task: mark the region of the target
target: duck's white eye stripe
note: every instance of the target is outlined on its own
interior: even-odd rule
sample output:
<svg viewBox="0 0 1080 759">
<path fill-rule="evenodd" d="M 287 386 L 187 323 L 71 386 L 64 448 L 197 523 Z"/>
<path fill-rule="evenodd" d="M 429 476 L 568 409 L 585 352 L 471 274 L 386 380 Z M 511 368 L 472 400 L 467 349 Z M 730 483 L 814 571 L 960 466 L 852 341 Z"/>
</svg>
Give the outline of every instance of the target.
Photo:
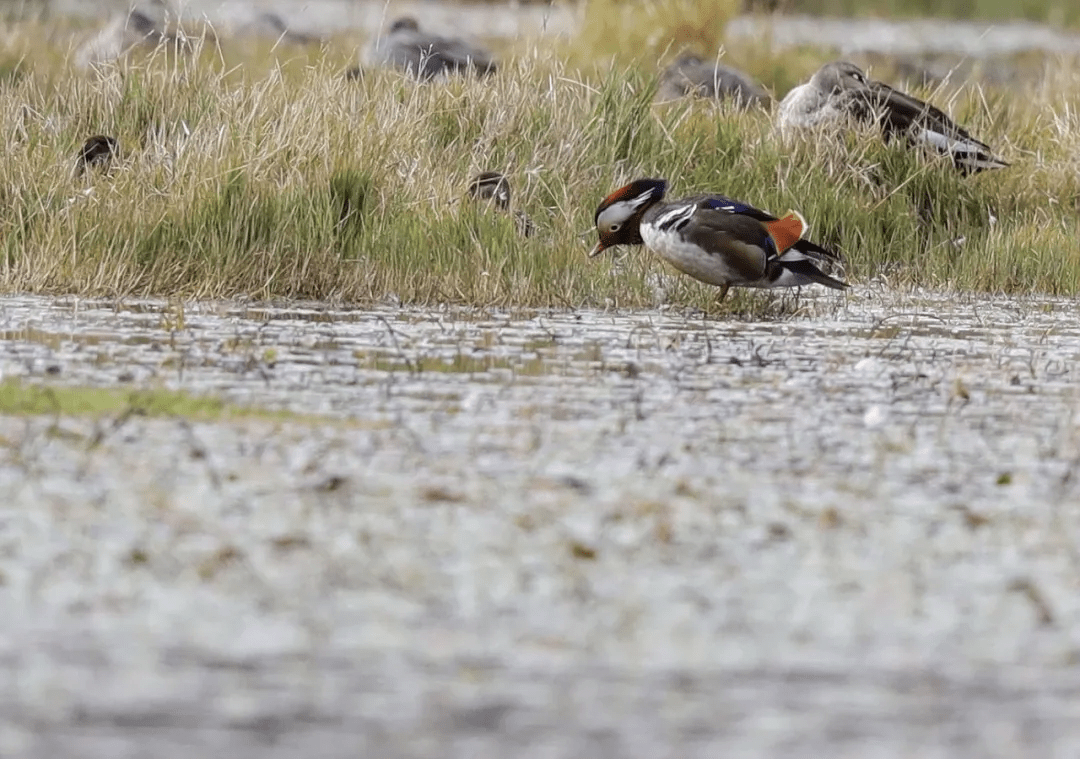
<svg viewBox="0 0 1080 759">
<path fill-rule="evenodd" d="M 620 224 L 633 216 L 636 210 L 628 201 L 620 201 L 605 209 L 598 215 L 597 220 L 598 226 L 610 226 L 616 224 Z"/>
<path fill-rule="evenodd" d="M 678 207 L 661 215 L 653 225 L 658 229 L 664 231 L 678 231 L 689 222 L 696 210 L 696 205 L 687 205 Z"/>
</svg>

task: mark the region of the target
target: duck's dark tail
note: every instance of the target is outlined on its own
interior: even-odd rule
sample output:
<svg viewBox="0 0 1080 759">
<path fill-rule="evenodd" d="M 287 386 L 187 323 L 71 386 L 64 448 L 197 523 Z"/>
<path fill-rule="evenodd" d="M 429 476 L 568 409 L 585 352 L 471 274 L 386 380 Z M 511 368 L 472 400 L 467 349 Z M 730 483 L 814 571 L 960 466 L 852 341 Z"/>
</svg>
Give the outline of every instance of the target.
<svg viewBox="0 0 1080 759">
<path fill-rule="evenodd" d="M 792 286 L 815 283 L 834 289 L 841 290 L 847 289 L 849 285 L 823 272 L 810 260 L 806 258 L 781 258 L 776 260 L 779 266 L 774 281 L 777 286 Z"/>
<path fill-rule="evenodd" d="M 806 239 L 800 239 L 792 246 L 790 250 L 799 252 L 806 258 L 825 262 L 836 263 L 843 263 L 843 257 L 839 254 L 816 244 Z"/>
</svg>

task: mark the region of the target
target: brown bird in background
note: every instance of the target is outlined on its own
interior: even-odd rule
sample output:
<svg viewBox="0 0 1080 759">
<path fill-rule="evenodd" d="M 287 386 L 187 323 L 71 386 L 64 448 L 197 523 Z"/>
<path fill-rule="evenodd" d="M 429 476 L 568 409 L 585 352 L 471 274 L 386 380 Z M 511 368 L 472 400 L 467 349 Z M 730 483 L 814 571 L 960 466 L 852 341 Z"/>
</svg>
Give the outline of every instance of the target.
<svg viewBox="0 0 1080 759">
<path fill-rule="evenodd" d="M 113 137 L 101 135 L 95 135 L 86 140 L 77 158 L 76 165 L 76 176 L 82 175 L 88 167 L 95 167 L 107 170 L 112 159 L 118 152 L 119 148 L 117 140 Z"/>
<path fill-rule="evenodd" d="M 468 195 L 475 199 L 489 201 L 502 211 L 509 212 L 511 195 L 509 182 L 503 173 L 492 171 L 487 171 L 475 176 L 470 182 L 468 188 Z M 523 236 L 528 237 L 535 233 L 536 227 L 526 214 L 519 210 L 513 212 L 518 232 Z"/>
<path fill-rule="evenodd" d="M 498 207 L 503 210 L 508 210 L 510 202 L 510 190 L 509 183 L 505 176 L 499 172 L 489 171 L 478 175 L 470 181 L 468 192 L 474 198 L 486 200 L 493 200 Z"/>
</svg>

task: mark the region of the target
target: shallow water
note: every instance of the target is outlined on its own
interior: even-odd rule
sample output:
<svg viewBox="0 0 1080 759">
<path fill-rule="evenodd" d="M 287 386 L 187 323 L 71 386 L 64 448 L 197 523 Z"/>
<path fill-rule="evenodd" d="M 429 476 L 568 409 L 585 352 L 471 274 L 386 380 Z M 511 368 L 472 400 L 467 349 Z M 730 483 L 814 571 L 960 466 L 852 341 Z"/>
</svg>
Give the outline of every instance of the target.
<svg viewBox="0 0 1080 759">
<path fill-rule="evenodd" d="M 837 18 L 802 15 L 746 15 L 733 20 L 725 30 L 730 39 L 749 39 L 782 49 L 812 45 L 833 48 L 842 54 L 870 52 L 881 55 L 901 56 L 934 53 L 945 53 L 976 57 L 1005 56 L 1034 51 L 1055 55 L 1075 55 L 1080 53 L 1080 35 L 1047 25 L 1023 21 L 967 21 L 937 18 L 897 19 L 879 18 Z"/>
<path fill-rule="evenodd" d="M 0 416 L 0 756 L 258 755 L 505 756 L 1073 756 L 1080 750 L 1079 674 L 1080 308 L 1073 300 L 983 298 L 865 291 L 848 297 L 810 296 L 798 317 L 762 322 L 701 318 L 673 312 L 481 312 L 458 310 L 283 308 L 246 304 L 107 303 L 22 297 L 0 298 L 0 373 L 27 383 L 178 388 L 301 416 L 213 422 L 122 415 L 101 419 Z"/>
<path fill-rule="evenodd" d="M 866 52 L 898 56 L 944 53 L 975 57 L 1005 56 L 1030 51 L 1070 55 L 1080 53 L 1080 34 L 1041 24 L 1023 21 L 967 21 L 943 18 L 909 19 L 820 17 L 796 14 L 748 14 L 735 17 L 724 30 L 728 40 L 747 39 L 781 49 L 812 45 L 835 49 L 844 55 Z M 445 34 L 464 34 L 484 38 L 512 38 L 524 35 L 573 36 L 584 20 L 579 3 L 469 3 L 422 0 L 289 0 L 187 0 L 179 4 L 188 18 L 207 19 L 222 33 L 241 27 L 263 12 L 275 12 L 290 29 L 318 35 L 332 35 L 351 28 L 374 35 L 399 15 L 414 15 L 428 29 Z M 103 4 L 100 0 L 54 0 L 49 6 L 55 15 L 99 17 L 127 9 L 128 3 Z"/>
</svg>

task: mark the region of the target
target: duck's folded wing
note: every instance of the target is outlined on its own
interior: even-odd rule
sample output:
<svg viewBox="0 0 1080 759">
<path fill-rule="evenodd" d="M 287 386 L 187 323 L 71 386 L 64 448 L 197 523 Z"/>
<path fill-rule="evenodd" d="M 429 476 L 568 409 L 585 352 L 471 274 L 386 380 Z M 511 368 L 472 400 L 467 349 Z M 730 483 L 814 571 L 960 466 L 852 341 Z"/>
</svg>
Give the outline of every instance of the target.
<svg viewBox="0 0 1080 759">
<path fill-rule="evenodd" d="M 746 203 L 717 194 L 710 194 L 686 198 L 692 202 L 696 202 L 700 208 L 745 216 L 763 222 L 775 221 L 777 217 Z"/>
<path fill-rule="evenodd" d="M 756 281 L 766 274 L 768 261 L 778 256 L 774 243 L 766 228 L 754 218 L 725 211 L 706 209 L 699 209 L 688 224 L 680 230 L 684 241 L 696 247 L 706 254 L 722 259 L 723 265 L 744 281 Z"/>
<path fill-rule="evenodd" d="M 719 211 L 743 216 L 760 222 L 764 225 L 777 221 L 777 217 L 753 206 L 721 195 L 700 195 L 686 200 L 698 203 L 699 208 Z M 814 243 L 804 238 L 799 238 L 785 255 L 793 257 L 797 254 L 809 259 L 839 263 L 843 261 L 843 257 L 837 253 Z"/>
</svg>

